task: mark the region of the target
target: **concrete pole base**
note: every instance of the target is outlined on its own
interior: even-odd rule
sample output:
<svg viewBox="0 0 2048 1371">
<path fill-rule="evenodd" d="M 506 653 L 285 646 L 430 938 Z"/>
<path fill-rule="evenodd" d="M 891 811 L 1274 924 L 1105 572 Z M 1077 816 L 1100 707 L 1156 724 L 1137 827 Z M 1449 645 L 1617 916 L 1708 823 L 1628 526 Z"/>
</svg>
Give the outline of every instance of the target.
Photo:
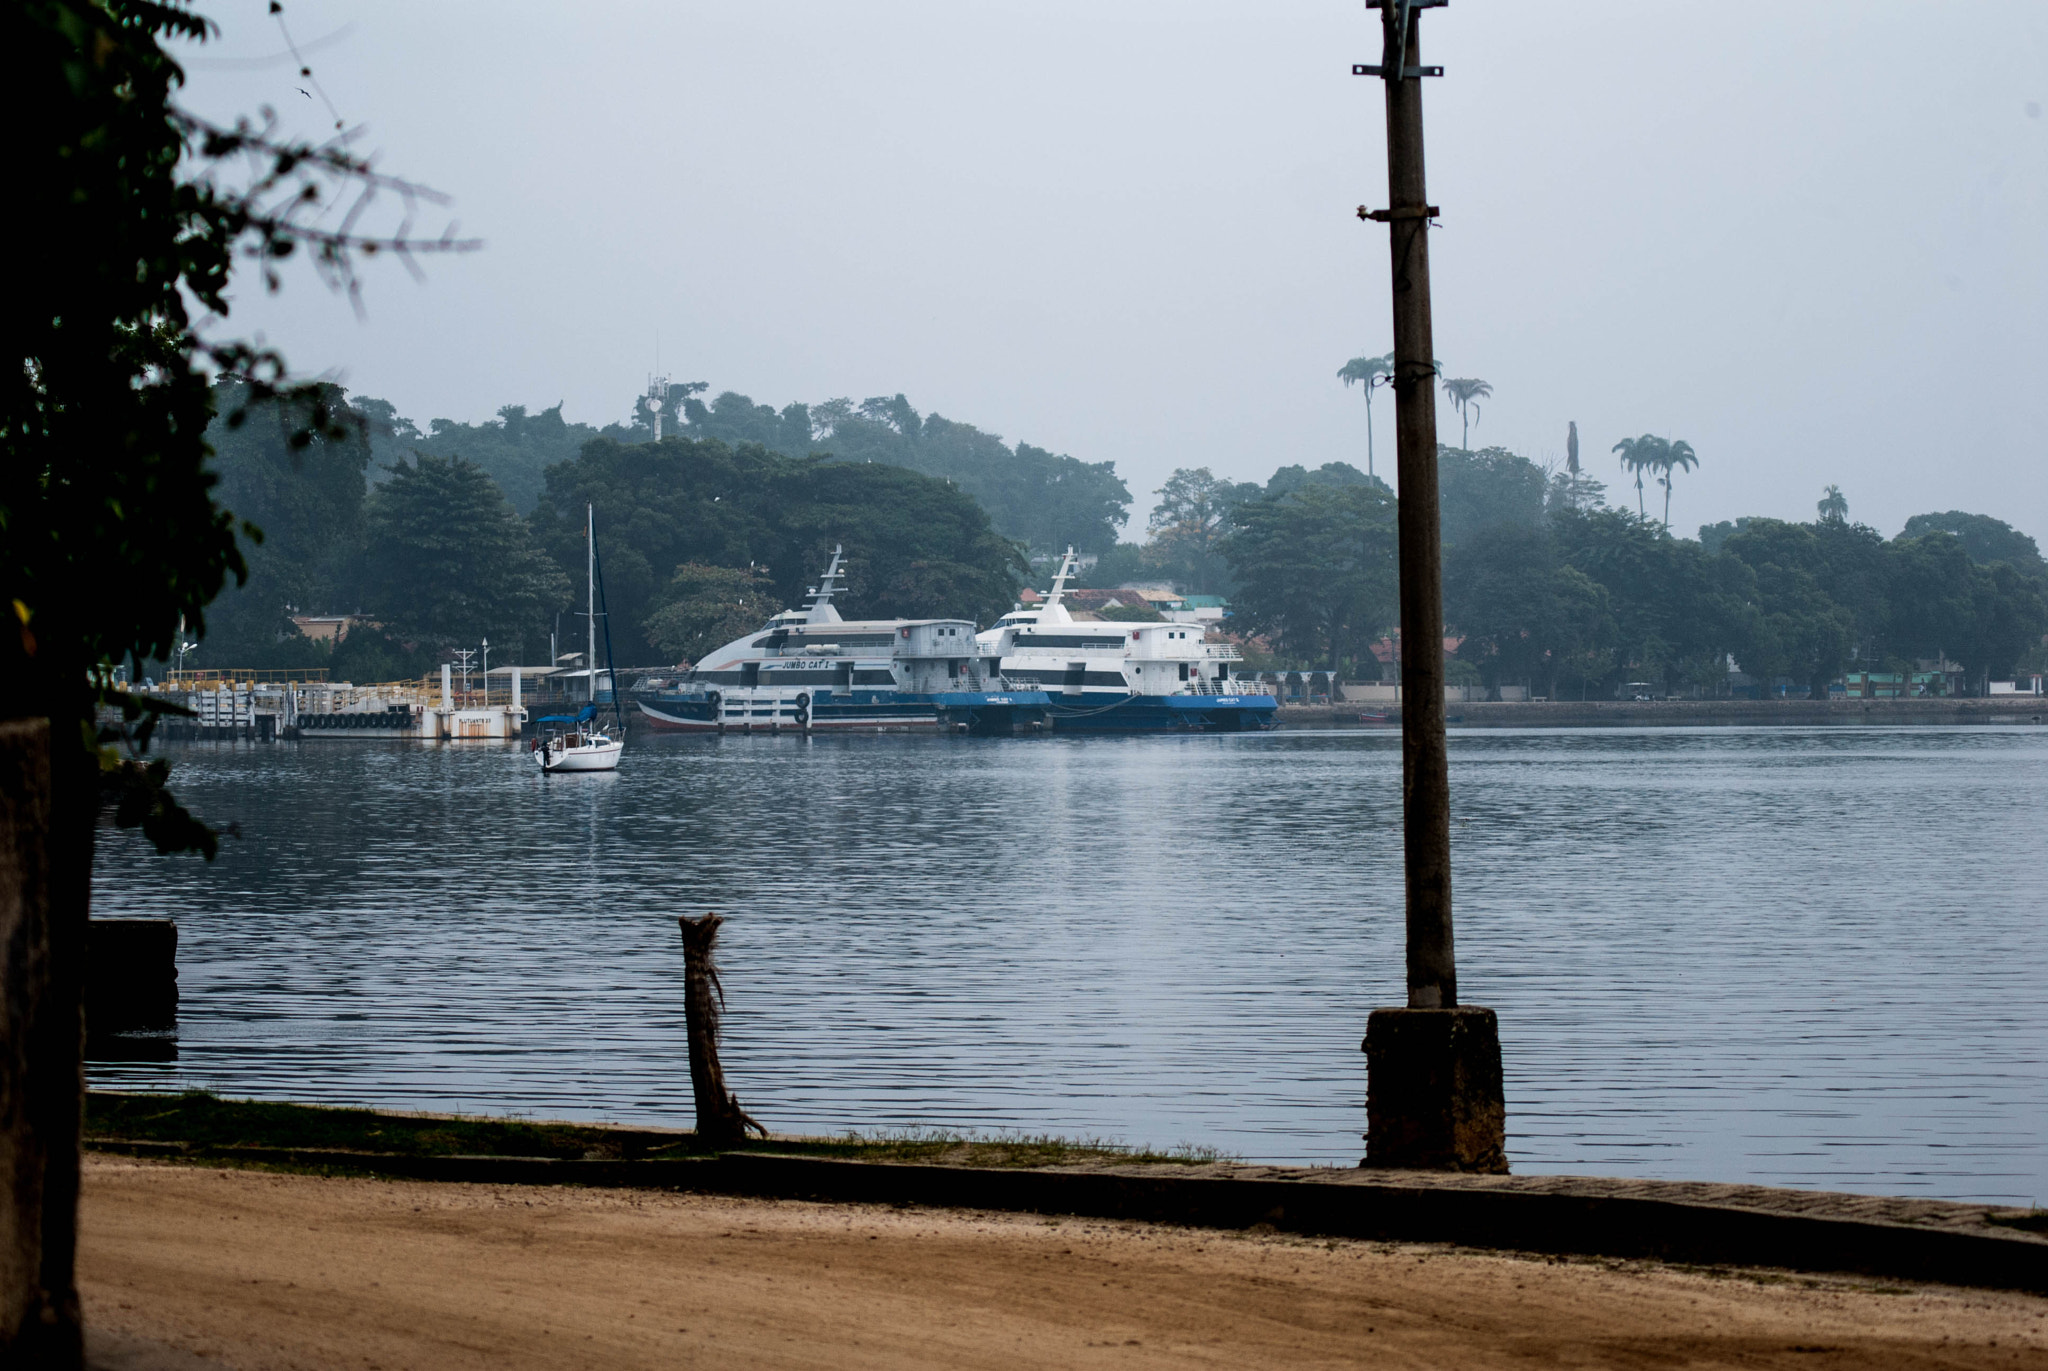
<svg viewBox="0 0 2048 1371">
<path fill-rule="evenodd" d="M 1505 1153 L 1505 1114 L 1502 1062 L 1496 1014 L 1485 1007 L 1387 1008 L 1372 1011 L 1363 1048 L 1368 1060 L 1368 1125 L 1366 1166 L 1507 1174 L 1509 1168 Z"/>
</svg>

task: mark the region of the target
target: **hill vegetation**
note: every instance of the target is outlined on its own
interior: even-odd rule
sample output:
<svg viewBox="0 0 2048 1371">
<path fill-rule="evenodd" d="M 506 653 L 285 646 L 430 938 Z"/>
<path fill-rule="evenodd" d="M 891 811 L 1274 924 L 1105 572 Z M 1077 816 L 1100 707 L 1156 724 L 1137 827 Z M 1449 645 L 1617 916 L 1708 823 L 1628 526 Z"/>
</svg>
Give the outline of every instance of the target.
<svg viewBox="0 0 2048 1371">
<path fill-rule="evenodd" d="M 1013 446 L 972 425 L 916 411 L 903 396 L 790 404 L 779 411 L 730 390 L 704 402 L 695 384 L 674 387 L 662 425 L 663 436 L 718 440 L 735 449 L 750 445 L 787 458 L 892 465 L 940 478 L 960 487 L 986 510 L 997 533 L 1034 551 L 1073 545 L 1087 552 L 1105 552 L 1114 545 L 1132 498 L 1111 462 L 1089 463 L 1020 442 Z M 495 419 L 472 424 L 437 417 L 423 430 L 386 401 L 359 397 L 354 407 L 370 421 L 376 481 L 384 468 L 414 453 L 463 458 L 489 472 L 521 515 L 531 514 L 547 491 L 547 468 L 574 459 L 589 442 L 602 438 L 629 446 L 652 440 L 654 418 L 643 397 L 626 422 L 598 427 L 564 420 L 559 404 L 534 414 L 518 404 L 501 407 Z"/>
<path fill-rule="evenodd" d="M 1154 580 L 1232 599 L 1232 628 L 1276 663 L 1333 667 L 1366 678 L 1385 669 L 1374 649 L 1398 624 L 1396 497 L 1384 482 L 1342 461 L 1279 466 L 1263 483 L 1229 481 L 1204 468 L 1178 470 L 1158 491 L 1140 543 L 1115 541 L 1131 496 L 1110 463 L 1086 464 L 912 408 L 903 397 L 772 408 L 730 391 L 705 401 L 696 387 L 678 387 L 658 445 L 644 401 L 627 422 L 599 429 L 510 405 L 482 425 L 433 420 L 424 433 L 379 400 L 356 400 L 370 436 L 324 435 L 298 450 L 274 414 L 211 432 L 224 502 L 266 534 L 245 546 L 250 579 L 210 608 L 204 660 L 241 665 L 324 665 L 356 679 L 427 671 L 450 648 L 490 637 L 495 650 L 541 661 L 581 585 L 583 506 L 596 506 L 616 650 L 628 664 L 689 660 L 802 598 L 836 545 L 845 547 L 848 615 L 997 617 L 1031 573 L 1023 554 L 1074 545 L 1099 557 L 1085 584 Z M 1915 516 L 1896 539 L 1849 520 L 1847 498 L 1831 486 L 1811 524 L 1752 517 L 1701 527 L 1697 540 L 1672 536 L 1654 510 L 1609 507 L 1602 484 L 1579 472 L 1546 470 L 1509 449 L 1439 449 L 1446 603 L 1461 676 L 1545 694 L 1601 694 L 1634 679 L 1711 693 L 1725 688 L 1730 658 L 1754 675 L 1817 691 L 1844 669 L 1896 670 L 1946 656 L 1976 680 L 2041 663 L 2048 571 L 2033 540 L 1993 517 L 1956 511 Z M 333 655 L 292 630 L 293 612 L 369 615 Z M 1681 446 L 1647 435 L 1620 445 L 1639 481 Z M 223 414 L 246 401 L 228 387 L 217 399 Z"/>
</svg>

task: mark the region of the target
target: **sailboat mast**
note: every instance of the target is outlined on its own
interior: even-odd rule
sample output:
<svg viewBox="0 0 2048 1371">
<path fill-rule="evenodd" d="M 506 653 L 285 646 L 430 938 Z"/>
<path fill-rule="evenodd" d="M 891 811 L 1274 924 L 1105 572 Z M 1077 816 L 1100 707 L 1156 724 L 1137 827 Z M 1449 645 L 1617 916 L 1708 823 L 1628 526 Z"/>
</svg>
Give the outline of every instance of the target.
<svg viewBox="0 0 2048 1371">
<path fill-rule="evenodd" d="M 586 659 L 589 685 L 589 701 L 594 711 L 597 702 L 596 647 L 597 643 L 595 597 L 594 505 L 586 505 L 587 521 L 586 531 L 587 549 L 587 603 L 588 651 Z"/>
</svg>

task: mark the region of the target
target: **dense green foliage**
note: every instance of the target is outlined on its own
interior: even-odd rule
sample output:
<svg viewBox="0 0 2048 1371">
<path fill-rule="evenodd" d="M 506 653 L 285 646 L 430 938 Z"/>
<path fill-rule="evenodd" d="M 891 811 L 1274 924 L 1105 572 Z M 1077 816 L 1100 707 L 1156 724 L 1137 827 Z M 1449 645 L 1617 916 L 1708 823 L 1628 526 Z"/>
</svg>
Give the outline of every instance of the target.
<svg viewBox="0 0 2048 1371">
<path fill-rule="evenodd" d="M 132 656 L 162 656 L 227 579 L 243 570 L 232 519 L 212 500 L 204 434 L 213 407 L 208 385 L 192 363 L 187 298 L 221 314 L 237 224 L 174 173 L 188 142 L 168 110 L 181 73 L 157 43 L 164 34 L 193 35 L 202 22 L 180 11 L 43 2 L 9 6 L 0 26 L 9 60 L 8 98 L 26 137 L 17 141 L 10 176 L 12 202 L 30 211 L 37 266 L 15 275 L 5 316 L 10 362 L 0 394 L 0 534 L 10 623 L 0 637 L 0 712 L 57 719 L 67 748 L 91 725 L 99 671 Z"/>
<path fill-rule="evenodd" d="M 1999 520 L 1983 515 L 1950 511 L 1912 516 L 1905 522 L 1901 537 L 1918 538 L 1929 534 L 1946 533 L 1955 535 L 1970 558 L 1979 563 L 2005 562 L 2027 577 L 2048 583 L 2048 563 L 2044 561 L 2035 539 Z"/>
<path fill-rule="evenodd" d="M 262 531 L 244 544 L 248 579 L 238 588 L 226 590 L 206 609 L 204 647 L 206 660 L 228 665 L 325 665 L 325 648 L 301 636 L 290 615 L 350 613 L 357 609 L 369 445 L 360 427 L 313 435 L 310 442 L 294 446 L 300 415 L 274 401 L 251 402 L 246 385 L 228 381 L 216 386 L 215 403 L 219 415 L 245 414 L 239 425 L 218 417 L 206 432 L 219 482 L 215 498 Z M 338 412 L 343 406 L 339 389 L 326 387 L 325 401 Z"/>
<path fill-rule="evenodd" d="M 363 590 L 366 606 L 390 634 L 406 642 L 467 646 L 488 638 L 507 654 L 502 660 L 527 663 L 543 657 L 547 617 L 570 598 L 571 578 L 533 545 L 526 526 L 481 467 L 462 458 L 424 455 L 396 468 L 369 498 L 366 511 L 368 542 Z"/>
<path fill-rule="evenodd" d="M 1439 447 L 1438 470 L 1441 537 L 1446 548 L 1468 544 L 1481 531 L 1503 526 L 1536 527 L 1543 521 L 1549 484 L 1545 472 L 1527 459 L 1495 446 L 1474 452 L 1459 448 Z"/>
<path fill-rule="evenodd" d="M 1264 635 L 1285 654 L 1322 667 L 1363 663 L 1371 645 L 1398 616 L 1398 571 L 1394 497 L 1380 484 L 1309 482 L 1241 503 L 1234 511 L 1234 526 L 1222 547 L 1239 584 L 1236 598 L 1243 629 Z"/>
<path fill-rule="evenodd" d="M 1721 532 L 1715 546 L 1666 536 L 1658 522 L 1626 511 L 1554 509 L 1541 528 L 1503 524 L 1445 552 L 1446 618 L 1467 640 L 1459 654 L 1479 666 L 1488 685 L 1524 684 L 1540 694 L 1567 690 L 1599 694 L 1628 679 L 1714 694 L 1726 689 L 1728 658 L 1762 681 L 1789 679 L 1803 692 L 1824 695 L 1826 683 L 1847 669 L 1899 671 L 1944 656 L 1961 664 L 1974 687 L 2038 654 L 2048 615 L 2040 589 L 2008 564 L 1976 564 L 1956 537 L 1942 533 L 1887 541 L 1868 527 L 1824 518 L 1810 525 L 1752 518 Z"/>
<path fill-rule="evenodd" d="M 1571 681 L 1583 692 L 1612 669 L 1617 630 L 1610 593 L 1597 581 L 1559 556 L 1551 529 L 1519 523 L 1499 526 L 1492 537 L 1475 540 L 1446 557 L 1444 592 L 1447 620 L 1462 639 L 1457 658 L 1473 667 L 1477 684 Z"/>
<path fill-rule="evenodd" d="M 759 567 L 733 568 L 687 562 L 676 568 L 673 578 L 652 597 L 653 608 L 641 627 L 653 651 L 673 662 L 695 662 L 705 654 L 753 629 L 784 607 L 775 600 L 767 572 Z"/>
<path fill-rule="evenodd" d="M 384 400 L 358 397 L 353 407 L 368 420 L 378 468 L 377 477 L 415 452 L 444 457 L 461 457 L 486 471 L 522 517 L 530 513 L 544 492 L 546 467 L 572 459 L 584 444 L 604 434 L 589 425 L 564 421 L 560 404 L 530 415 L 524 405 L 501 406 L 495 419 L 471 425 L 444 418 L 432 419 L 425 434 Z M 621 427 L 613 436 L 631 435 Z"/>
<path fill-rule="evenodd" d="M 1731 656 L 1748 675 L 1818 693 L 1845 669 L 1901 671 L 1943 657 L 1961 665 L 1973 687 L 2024 664 L 2042 665 L 2048 580 L 2033 541 L 1992 518 L 1956 513 L 1916 517 L 1895 541 L 1846 519 L 1846 500 L 1834 491 L 1812 525 L 1748 518 L 1702 528 L 1700 541 L 1672 538 L 1657 518 L 1603 506 L 1599 482 L 1545 470 L 1509 450 L 1443 447 L 1438 455 L 1447 621 L 1462 663 L 1486 686 L 1521 685 L 1537 693 L 1603 695 L 1632 680 L 1676 691 L 1725 692 Z M 1087 578 L 1092 585 L 1165 577 L 1194 594 L 1219 589 L 1232 597 L 1232 630 L 1259 635 L 1282 663 L 1343 667 L 1364 678 L 1379 674 L 1366 649 L 1399 620 L 1391 582 L 1377 579 L 1394 561 L 1392 496 L 1370 477 L 1344 463 L 1281 467 L 1263 486 L 1220 479 L 1206 469 L 1180 470 L 1161 488 L 1145 545 L 1122 545 Z M 1690 448 L 1646 435 L 1631 450 L 1662 483 L 1690 465 Z"/>
<path fill-rule="evenodd" d="M 784 457 L 753 443 L 734 447 L 711 439 L 669 438 L 658 444 L 623 445 L 605 438 L 589 444 L 575 461 L 549 469 L 547 491 L 531 521 L 541 543 L 565 569 L 581 569 L 585 504 L 594 506 L 605 570 L 614 646 L 624 664 L 651 664 L 670 656 L 650 641 L 655 613 L 673 601 L 664 594 L 685 565 L 761 568 L 777 607 L 800 603 L 838 545 L 845 547 L 845 591 L 836 602 L 847 618 L 953 616 L 988 622 L 1011 606 L 1026 568 L 1016 546 L 994 533 L 986 512 L 956 486 L 899 466 Z"/>
<path fill-rule="evenodd" d="M 223 382 L 215 390 L 221 412 L 248 414 L 238 426 L 217 419 L 208 433 L 219 478 L 218 495 L 262 533 L 245 541 L 248 581 L 210 605 L 197 651 L 186 664 L 214 668 L 325 668 L 335 680 L 394 680 L 430 672 L 455 647 L 474 647 L 486 637 L 510 659 L 543 660 L 551 617 L 570 599 L 571 585 L 550 560 L 537 556 L 523 522 L 479 463 L 427 453 L 380 469 L 370 465 L 373 435 L 390 414 L 378 401 L 354 412 L 364 420 L 326 433 L 301 434 L 292 428 L 292 409 L 247 397 L 240 383 Z M 338 642 L 309 640 L 291 623 L 291 615 L 368 615 Z M 340 392 L 324 387 L 326 402 L 342 413 Z"/>
<path fill-rule="evenodd" d="M 751 444 L 788 458 L 826 457 L 845 462 L 889 464 L 953 482 L 982 504 L 998 533 L 1031 549 L 1057 551 L 1071 544 L 1082 552 L 1107 552 L 1127 515 L 1131 497 L 1111 462 L 1087 463 L 1021 442 L 1013 446 L 971 425 L 916 411 L 902 395 L 871 398 L 857 406 L 845 399 L 773 408 L 731 391 L 701 400 L 702 382 L 671 386 L 663 436 L 716 439 L 733 448 Z M 652 441 L 653 413 L 642 396 L 627 423 L 597 427 L 563 420 L 560 404 L 536 414 L 519 405 L 502 406 L 496 419 L 474 424 L 436 418 L 423 431 L 384 400 L 358 398 L 354 407 L 368 418 L 380 468 L 416 452 L 465 457 L 488 472 L 522 515 L 532 513 L 546 487 L 546 468 L 575 458 L 587 443 L 602 436 L 626 446 Z"/>
<path fill-rule="evenodd" d="M 1237 525 L 1237 507 L 1257 493 L 1257 488 L 1220 480 L 1207 468 L 1177 470 L 1156 493 L 1160 499 L 1150 518 L 1145 553 L 1154 574 L 1164 574 L 1196 594 L 1219 593 L 1229 582 L 1229 568 L 1222 551 L 1225 542 Z"/>
<path fill-rule="evenodd" d="M 265 204 L 292 204 L 317 217 L 324 175 L 347 179 L 363 170 L 340 152 L 273 146 L 254 133 L 209 128 L 174 105 L 182 74 L 161 44 L 205 37 L 206 21 L 186 10 L 134 0 L 39 0 L 7 7 L 0 34 L 10 64 L 6 96 L 17 127 L 34 132 L 17 142 L 9 187 L 35 245 L 36 269 L 17 274 L 5 319 L 11 362 L 0 398 L 0 600 L 12 620 L 0 637 L 0 717 L 49 717 L 57 728 L 55 850 L 66 913 L 83 917 L 89 861 L 93 778 L 118 762 L 94 727 L 97 704 L 114 700 L 132 717 L 147 703 L 111 688 L 115 666 L 168 655 L 186 634 L 204 628 L 208 601 L 247 570 L 237 534 L 258 538 L 217 500 L 206 437 L 216 402 L 201 361 L 244 378 L 258 395 L 279 394 L 281 360 L 242 344 L 203 341 L 191 311 L 227 316 L 229 272 L 238 248 L 254 247 L 270 263 L 309 242 L 326 265 L 345 274 L 351 242 Z M 124 804 L 121 822 L 137 821 L 160 847 L 213 849 L 214 837 L 187 817 L 157 786 L 146 802 Z M 293 446 L 331 430 L 326 391 L 294 389 Z M 250 169 L 247 183 L 179 174 L 188 158 L 205 167 L 233 159 Z M 161 781 L 162 767 L 131 769 Z"/>
<path fill-rule="evenodd" d="M 706 404 L 692 397 L 681 405 L 690 436 L 717 438 L 730 444 L 755 443 L 791 458 L 819 452 L 843 461 L 899 465 L 953 482 L 981 503 L 997 532 L 1032 549 L 1058 551 L 1070 545 L 1083 552 L 1106 552 L 1113 546 L 1132 497 L 1111 462 L 1087 463 L 1023 443 L 1007 447 L 998 436 L 936 414 L 920 415 L 902 395 L 870 398 L 857 406 L 842 398 L 813 406 L 791 405 L 778 412 L 729 391 Z"/>
</svg>

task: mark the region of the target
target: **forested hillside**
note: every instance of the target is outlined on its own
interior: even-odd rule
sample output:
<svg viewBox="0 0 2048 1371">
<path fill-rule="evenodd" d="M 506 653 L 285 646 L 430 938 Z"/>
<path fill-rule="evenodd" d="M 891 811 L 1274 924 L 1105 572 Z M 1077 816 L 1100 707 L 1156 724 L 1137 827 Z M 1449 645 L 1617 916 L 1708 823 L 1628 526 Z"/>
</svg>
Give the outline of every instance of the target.
<svg viewBox="0 0 2048 1371">
<path fill-rule="evenodd" d="M 729 391 L 706 404 L 691 396 L 680 406 L 691 435 L 755 443 L 786 455 L 825 454 L 839 461 L 897 465 L 949 480 L 980 502 L 998 532 L 1032 550 L 1056 550 L 1070 544 L 1085 552 L 1106 552 L 1114 545 L 1132 497 L 1111 462 L 1087 463 L 1020 442 L 1013 447 L 975 426 L 916 411 L 901 394 L 854 403 L 842 398 L 813 406 L 791 405 L 778 412 Z"/>
<path fill-rule="evenodd" d="M 1831 487 L 1810 524 L 1751 517 L 1702 528 L 1699 541 L 1673 536 L 1655 516 L 1605 505 L 1603 485 L 1582 474 L 1552 473 L 1507 450 L 1442 447 L 1438 453 L 1447 623 L 1461 641 L 1453 673 L 1473 682 L 1598 696 L 1631 679 L 1712 693 L 1726 689 L 1729 658 L 1764 680 L 1789 679 L 1813 694 L 1846 669 L 1907 670 L 1917 661 L 1946 656 L 1973 680 L 2048 665 L 2048 572 L 2032 539 L 1991 516 L 1952 512 L 1915 516 L 1893 540 L 1849 519 L 1846 497 Z M 1383 484 L 1345 463 L 1282 467 L 1263 485 L 1222 480 L 1206 469 L 1179 470 L 1159 489 L 1144 544 L 1122 544 L 1096 567 L 1089 584 L 1165 578 L 1192 593 L 1227 594 L 1235 609 L 1230 628 L 1259 637 L 1283 664 L 1336 667 L 1365 678 L 1381 672 L 1369 647 L 1398 626 L 1396 501 Z"/>
<path fill-rule="evenodd" d="M 534 414 L 522 405 L 501 406 L 495 419 L 472 424 L 436 417 L 423 432 L 386 401 L 359 396 L 351 403 L 368 421 L 375 466 L 371 474 L 373 482 L 384 479 L 386 469 L 416 453 L 463 458 L 484 470 L 495 481 L 520 516 L 530 513 L 544 492 L 546 467 L 572 459 L 584 444 L 603 435 L 632 442 L 635 432 L 628 426 L 612 425 L 602 429 L 563 420 L 560 403 Z"/>
<path fill-rule="evenodd" d="M 662 429 L 666 436 L 716 439 L 735 447 L 750 443 L 792 459 L 816 456 L 847 463 L 885 463 L 949 480 L 981 503 L 998 533 L 1035 551 L 1075 546 L 1086 552 L 1106 552 L 1114 545 L 1132 499 L 1111 462 L 1088 463 L 1023 443 L 1008 446 L 998 436 L 936 414 L 920 414 L 901 396 L 788 405 L 779 411 L 729 390 L 705 402 L 694 384 L 673 386 Z M 522 515 L 532 513 L 545 489 L 547 467 L 574 458 L 591 439 L 605 437 L 626 445 L 648 441 L 653 435 L 652 412 L 641 398 L 626 422 L 598 428 L 563 420 L 560 405 L 532 414 L 522 405 L 504 405 L 493 420 L 473 424 L 433 418 L 423 430 L 383 399 L 357 398 L 355 408 L 369 418 L 377 469 L 415 451 L 468 459 L 488 472 Z"/>
<path fill-rule="evenodd" d="M 673 659 L 655 640 L 663 635 L 650 625 L 672 607 L 704 592 L 702 567 L 752 568 L 765 594 L 755 624 L 784 607 L 800 604 L 837 545 L 845 548 L 845 593 L 836 601 L 845 617 L 963 617 L 986 623 L 1012 605 L 1026 568 L 1015 546 L 995 533 L 983 508 L 947 482 L 896 466 L 786 457 L 755 444 L 686 437 L 630 446 L 600 438 L 573 461 L 549 469 L 547 492 L 530 520 L 537 536 L 561 567 L 581 567 L 585 504 L 595 506 L 616 649 L 622 660 L 646 665 Z"/>
<path fill-rule="evenodd" d="M 687 437 L 631 445 L 600 436 L 548 469 L 533 514 L 521 519 L 486 466 L 458 452 L 443 455 L 420 443 L 368 482 L 372 445 L 362 433 L 293 448 L 294 417 L 257 405 L 238 427 L 219 419 L 209 432 L 222 498 L 241 523 L 250 576 L 210 606 L 206 633 L 189 665 L 274 668 L 323 666 L 342 679 L 388 679 L 428 672 L 455 647 L 475 647 L 488 636 L 498 662 L 542 663 L 559 616 L 581 602 L 584 506 L 595 505 L 615 648 L 622 662 L 646 666 L 676 660 L 678 645 L 702 644 L 679 624 L 705 622 L 705 602 L 744 586 L 753 602 L 725 612 L 758 622 L 801 599 L 837 544 L 846 546 L 846 614 L 959 616 L 986 621 L 1011 606 L 1026 568 L 1016 545 L 995 533 L 984 510 L 955 484 L 897 466 L 785 457 L 757 445 Z M 299 633 L 292 615 L 360 615 L 368 617 L 334 650 Z M 216 398 L 222 415 L 240 407 L 239 388 L 226 384 Z M 510 441 L 478 448 L 485 456 L 523 450 Z M 551 411 L 541 437 L 554 442 L 563 426 Z M 363 416 L 391 427 L 388 406 Z M 517 439 L 521 415 L 496 430 Z"/>
<path fill-rule="evenodd" d="M 435 421 L 424 434 L 378 400 L 356 402 L 369 433 L 290 447 L 291 420 L 257 406 L 242 425 L 211 430 L 224 502 L 263 536 L 245 538 L 249 579 L 211 606 L 200 662 L 241 666 L 324 664 L 355 679 L 416 673 L 488 635 L 497 652 L 536 662 L 582 580 L 583 506 L 595 505 L 616 651 L 634 665 L 688 659 L 801 599 L 837 544 L 846 549 L 848 615 L 959 616 L 987 623 L 1008 607 L 1028 569 L 1021 552 L 1072 545 L 1103 554 L 1087 581 L 1162 580 L 1233 601 L 1230 629 L 1282 662 L 1379 674 L 1371 646 L 1398 624 L 1396 498 L 1384 483 L 1344 462 L 1283 464 L 1263 482 L 1232 482 L 1204 468 L 1177 471 L 1156 493 L 1142 543 L 1113 540 L 1130 495 L 1109 464 L 1084 464 L 913 409 L 902 397 L 773 409 L 731 392 L 703 402 L 694 387 L 678 387 L 658 445 L 645 409 L 603 432 L 510 405 L 484 425 Z M 1816 692 L 1847 668 L 1894 670 L 1946 655 L 1976 680 L 2047 662 L 2048 570 L 2033 539 L 1991 516 L 1955 511 L 1916 515 L 1894 539 L 1849 520 L 1847 497 L 1831 486 L 1810 524 L 1751 516 L 1701 528 L 1698 540 L 1673 536 L 1654 514 L 1607 506 L 1602 485 L 1583 474 L 1550 471 L 1506 449 L 1439 449 L 1446 606 L 1462 678 L 1549 694 L 1603 694 L 1629 679 L 1712 692 L 1725 688 L 1727 663 Z M 291 614 L 361 613 L 373 618 L 333 654 L 295 633 Z M 1640 480 L 1691 449 L 1646 435 L 1617 445 Z M 237 391 L 223 387 L 221 413 L 239 407 Z"/>
</svg>

